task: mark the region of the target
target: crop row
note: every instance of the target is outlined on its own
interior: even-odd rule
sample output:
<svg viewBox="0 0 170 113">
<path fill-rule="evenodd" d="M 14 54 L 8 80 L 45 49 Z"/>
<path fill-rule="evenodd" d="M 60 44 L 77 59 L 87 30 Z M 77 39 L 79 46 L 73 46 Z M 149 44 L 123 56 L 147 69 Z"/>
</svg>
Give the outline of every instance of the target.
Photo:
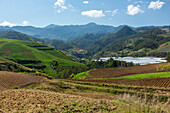
<svg viewBox="0 0 170 113">
<path fill-rule="evenodd" d="M 109 84 L 113 84 L 125 86 L 139 86 L 154 87 L 169 88 L 170 88 L 170 77 L 166 77 L 168 78 L 161 78 L 145 79 L 102 79 L 86 80 L 81 79 L 83 80 L 76 80 L 74 81 L 88 82 L 103 83 Z"/>
<path fill-rule="evenodd" d="M 91 78 L 103 78 L 118 77 L 130 75 L 137 74 L 150 73 L 161 72 L 170 71 L 170 69 L 166 67 L 169 65 L 170 65 L 169 63 L 163 63 L 161 64 L 156 64 L 144 65 L 140 66 L 126 67 L 109 68 L 105 68 L 97 69 L 91 71 L 87 74 L 94 75 L 91 77 L 87 77 L 88 79 Z"/>
<path fill-rule="evenodd" d="M 35 83 L 39 83 L 40 81 L 44 80 L 44 77 L 33 75 L 25 74 L 21 74 L 10 72 L 1 71 L 0 74 L 0 91 L 6 89 L 10 89 L 14 86 L 18 86 L 21 87 L 31 84 Z"/>
</svg>

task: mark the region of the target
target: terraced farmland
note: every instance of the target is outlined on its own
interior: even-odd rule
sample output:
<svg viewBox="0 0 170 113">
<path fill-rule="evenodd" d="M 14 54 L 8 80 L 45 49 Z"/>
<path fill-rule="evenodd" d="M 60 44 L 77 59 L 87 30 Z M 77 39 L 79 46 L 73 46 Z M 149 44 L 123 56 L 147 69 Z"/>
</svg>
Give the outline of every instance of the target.
<svg viewBox="0 0 170 113">
<path fill-rule="evenodd" d="M 86 77 L 86 79 L 102 78 L 106 78 L 119 77 L 130 75 L 137 74 L 149 73 L 162 72 L 166 72 L 170 71 L 170 68 L 167 67 L 170 65 L 170 63 L 160 63 L 158 64 L 152 64 L 139 66 L 129 67 L 124 67 L 110 68 L 106 68 L 96 69 L 89 72 L 88 74 L 92 75 L 92 77 Z"/>
<path fill-rule="evenodd" d="M 45 77 L 33 75 L 27 74 L 16 73 L 10 72 L 0 71 L 0 91 L 8 89 L 10 89 L 15 86 L 23 87 L 28 85 L 38 83 L 44 80 L 45 78 Z"/>
<path fill-rule="evenodd" d="M 142 87 L 140 86 L 147 87 L 151 87 L 166 88 L 170 88 L 170 77 L 166 77 L 168 78 L 159 78 L 143 79 L 97 79 L 91 80 L 93 79 L 85 80 L 81 79 L 83 80 L 74 80 L 74 81 L 89 82 L 99 83 L 114 84 L 124 86 L 137 86 Z"/>
<path fill-rule="evenodd" d="M 16 40 L 10 39 L 6 39 L 0 38 L 0 57 L 5 58 L 9 60 L 13 61 L 20 64 L 24 66 L 40 72 L 43 73 L 45 73 L 55 78 L 61 78 L 63 77 L 62 74 L 59 74 L 59 69 L 61 73 L 63 73 L 65 68 L 66 69 L 73 67 L 80 67 L 85 68 L 85 65 L 81 64 L 82 63 L 75 62 L 60 51 L 46 45 L 39 43 L 27 41 Z M 71 75 L 66 75 L 69 76 Z"/>
</svg>

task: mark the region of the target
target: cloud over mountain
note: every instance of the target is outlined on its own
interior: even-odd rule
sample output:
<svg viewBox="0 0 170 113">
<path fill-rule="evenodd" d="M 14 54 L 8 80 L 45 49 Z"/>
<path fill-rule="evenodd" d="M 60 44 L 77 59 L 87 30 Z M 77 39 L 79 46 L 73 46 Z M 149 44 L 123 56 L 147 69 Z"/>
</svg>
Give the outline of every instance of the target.
<svg viewBox="0 0 170 113">
<path fill-rule="evenodd" d="M 106 15 L 104 15 L 102 10 L 91 10 L 87 11 L 83 11 L 81 14 L 84 16 L 86 16 L 94 18 L 104 17 Z"/>
<path fill-rule="evenodd" d="M 4 22 L 0 23 L 0 26 L 7 26 L 11 27 L 16 26 L 16 25 L 5 20 Z"/>
</svg>

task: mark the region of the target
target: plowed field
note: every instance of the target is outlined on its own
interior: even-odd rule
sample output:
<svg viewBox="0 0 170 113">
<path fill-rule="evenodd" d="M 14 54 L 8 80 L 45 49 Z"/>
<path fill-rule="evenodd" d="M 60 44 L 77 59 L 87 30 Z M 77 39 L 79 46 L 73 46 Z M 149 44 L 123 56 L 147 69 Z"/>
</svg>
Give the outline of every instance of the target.
<svg viewBox="0 0 170 113">
<path fill-rule="evenodd" d="M 153 87 L 170 88 L 170 77 L 166 78 L 161 78 L 145 79 L 106 79 L 90 80 L 74 80 L 74 81 L 89 82 L 101 83 L 112 84 L 127 86 L 137 86 L 141 87 L 139 86 L 149 87 Z"/>
<path fill-rule="evenodd" d="M 17 73 L 10 72 L 0 71 L 0 91 L 8 89 L 10 89 L 14 86 L 18 86 L 21 87 L 26 86 L 30 84 L 38 83 L 45 79 L 44 77 L 34 75 Z"/>
<path fill-rule="evenodd" d="M 129 67 L 122 67 L 112 68 L 108 68 L 96 69 L 89 72 L 88 74 L 92 75 L 92 77 L 86 77 L 86 79 L 97 78 L 105 78 L 118 77 L 130 75 L 137 74 L 150 73 L 161 72 L 170 71 L 170 69 L 169 69 L 165 66 L 170 65 L 170 63 L 162 63 L 160 64 L 152 64 L 139 66 Z"/>
</svg>

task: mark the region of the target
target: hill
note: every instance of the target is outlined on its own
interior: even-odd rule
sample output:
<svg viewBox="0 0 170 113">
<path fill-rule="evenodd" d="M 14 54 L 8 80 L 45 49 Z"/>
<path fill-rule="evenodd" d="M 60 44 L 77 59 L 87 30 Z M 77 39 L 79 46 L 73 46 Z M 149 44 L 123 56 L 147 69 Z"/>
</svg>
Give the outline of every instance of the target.
<svg viewBox="0 0 170 113">
<path fill-rule="evenodd" d="M 37 41 L 35 42 L 40 41 L 40 39 L 29 36 L 25 34 L 23 34 L 19 32 L 7 30 L 0 30 L 0 36 L 1 38 L 14 39 L 28 41 Z"/>
<path fill-rule="evenodd" d="M 98 25 L 94 23 L 89 23 L 85 25 L 69 25 L 61 26 L 52 24 L 47 26 L 43 28 L 39 28 L 31 26 L 16 26 L 9 28 L 11 27 L 4 27 L 4 29 L 12 29 L 12 30 L 20 32 L 34 37 L 41 38 L 57 39 L 58 40 L 69 41 L 76 38 L 80 37 L 86 34 L 87 33 L 91 33 L 95 34 L 99 33 L 116 32 L 122 28 L 123 26 L 114 27 L 112 26 L 102 25 Z"/>
<path fill-rule="evenodd" d="M 149 55 L 154 56 L 156 56 L 152 54 L 153 50 L 157 50 L 162 44 L 166 45 L 166 48 L 170 47 L 165 44 L 166 43 L 170 41 L 170 40 L 169 36 L 164 36 L 160 34 L 165 34 L 166 32 L 160 29 L 152 29 L 144 32 L 140 32 L 136 33 L 133 31 L 128 35 L 128 34 L 129 33 L 123 30 L 121 30 L 115 34 L 113 34 L 104 38 L 102 38 L 89 45 L 85 48 L 86 50 L 91 52 L 93 55 L 98 56 L 145 56 Z M 165 54 L 163 51 L 158 55 L 161 56 L 167 56 L 167 51 Z M 121 36 L 119 35 L 121 34 L 125 33 L 127 33 L 127 35 Z M 122 31 L 124 32 L 122 33 L 121 33 Z"/>
<path fill-rule="evenodd" d="M 67 78 L 73 73 L 75 73 L 82 70 L 81 69 L 85 66 L 83 64 L 77 63 L 75 62 L 64 54 L 57 50 L 46 45 L 34 42 L 27 41 L 23 41 L 10 39 L 5 39 L 1 38 L 0 41 L 0 57 L 2 57 L 13 61 L 23 65 L 32 69 L 34 69 L 40 72 L 45 73 L 53 77 L 62 78 Z"/>
<path fill-rule="evenodd" d="M 17 72 L 32 72 L 32 73 L 37 71 L 34 70 L 29 68 L 17 63 L 4 58 L 0 58 L 0 71 L 4 71 Z"/>
</svg>

